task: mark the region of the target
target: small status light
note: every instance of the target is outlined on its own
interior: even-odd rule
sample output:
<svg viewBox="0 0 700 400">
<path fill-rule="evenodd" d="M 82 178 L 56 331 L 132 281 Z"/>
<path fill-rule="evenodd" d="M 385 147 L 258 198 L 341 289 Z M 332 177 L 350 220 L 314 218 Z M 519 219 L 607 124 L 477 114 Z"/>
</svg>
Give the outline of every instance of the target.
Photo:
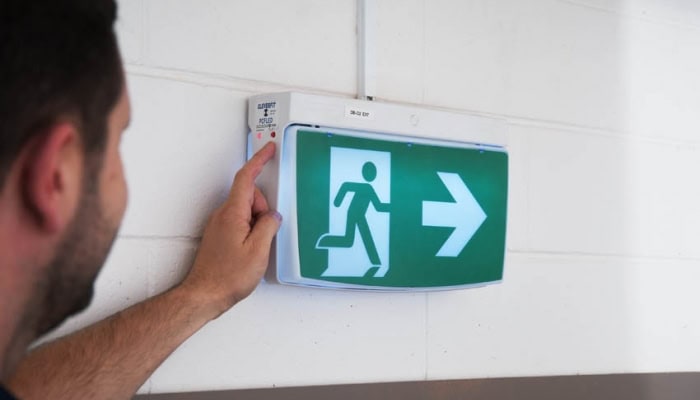
<svg viewBox="0 0 700 400">
<path fill-rule="evenodd" d="M 262 132 L 258 132 L 256 136 L 258 140 L 259 139 L 262 139 Z"/>
<path fill-rule="evenodd" d="M 270 134 L 271 137 L 274 138 L 276 137 L 276 132 L 274 131 L 273 130 Z"/>
</svg>

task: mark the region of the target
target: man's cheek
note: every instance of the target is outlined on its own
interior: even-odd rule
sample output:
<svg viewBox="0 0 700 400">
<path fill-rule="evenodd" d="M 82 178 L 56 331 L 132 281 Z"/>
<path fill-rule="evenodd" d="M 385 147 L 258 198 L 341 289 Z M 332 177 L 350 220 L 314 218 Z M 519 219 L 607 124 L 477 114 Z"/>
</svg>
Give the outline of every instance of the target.
<svg viewBox="0 0 700 400">
<path fill-rule="evenodd" d="M 106 166 L 103 178 L 102 203 L 106 216 L 113 225 L 119 225 L 125 213 L 128 199 L 128 190 L 124 175 L 123 169 L 120 157 L 113 157 Z"/>
<path fill-rule="evenodd" d="M 128 186 L 125 177 L 121 160 L 119 160 L 118 170 L 115 179 L 115 183 L 117 186 L 115 200 L 119 202 L 115 206 L 117 215 L 115 219 L 117 224 L 120 224 L 122 220 L 126 210 L 128 202 Z"/>
</svg>

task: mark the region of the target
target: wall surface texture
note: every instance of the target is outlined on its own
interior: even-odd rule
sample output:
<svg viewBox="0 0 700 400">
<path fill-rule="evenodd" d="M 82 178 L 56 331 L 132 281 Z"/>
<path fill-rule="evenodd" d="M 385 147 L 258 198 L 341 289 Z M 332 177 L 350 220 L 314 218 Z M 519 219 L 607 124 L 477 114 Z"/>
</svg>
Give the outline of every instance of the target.
<svg viewBox="0 0 700 400">
<path fill-rule="evenodd" d="M 284 287 L 263 283 L 251 297 L 197 333 L 174 353 L 141 388 L 142 393 L 412 380 L 580 374 L 700 371 L 700 290 L 700 35 L 700 1 L 688 0 L 377 0 L 377 97 L 383 101 L 405 102 L 507 119 L 511 165 L 507 256 L 504 283 L 481 289 L 434 293 L 351 293 Z M 65 333 L 160 292 L 177 282 L 189 268 L 208 214 L 223 200 L 235 172 L 245 160 L 246 98 L 257 93 L 292 90 L 353 97 L 356 93 L 356 5 L 354 0 L 233 1 L 225 0 L 121 0 L 117 26 L 133 105 L 132 123 L 121 144 L 130 188 L 130 204 L 118 240 L 97 283 L 97 296 L 89 310 L 68 322 L 58 333 Z"/>
</svg>

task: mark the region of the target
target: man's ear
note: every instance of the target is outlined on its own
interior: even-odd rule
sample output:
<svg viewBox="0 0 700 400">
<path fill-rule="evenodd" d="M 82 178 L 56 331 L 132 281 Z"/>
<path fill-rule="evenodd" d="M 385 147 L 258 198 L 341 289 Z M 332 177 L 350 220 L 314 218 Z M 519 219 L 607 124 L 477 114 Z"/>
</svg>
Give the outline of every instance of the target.
<svg viewBox="0 0 700 400">
<path fill-rule="evenodd" d="M 23 172 L 21 182 L 23 189 L 23 203 L 36 220 L 38 229 L 50 233 L 54 233 L 62 231 L 71 219 L 77 207 L 82 187 L 83 161 L 83 152 L 79 135 L 75 125 L 69 122 L 61 122 L 50 127 L 45 133 L 29 143 L 28 153 L 24 161 Z"/>
</svg>

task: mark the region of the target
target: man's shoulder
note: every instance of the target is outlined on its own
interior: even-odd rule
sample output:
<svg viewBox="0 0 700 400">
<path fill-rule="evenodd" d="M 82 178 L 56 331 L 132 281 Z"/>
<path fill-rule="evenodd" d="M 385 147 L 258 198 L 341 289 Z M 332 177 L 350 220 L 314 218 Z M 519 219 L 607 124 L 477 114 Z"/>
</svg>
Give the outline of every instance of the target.
<svg viewBox="0 0 700 400">
<path fill-rule="evenodd" d="M 0 384 L 0 400 L 15 400 L 17 399 L 2 386 Z"/>
</svg>

